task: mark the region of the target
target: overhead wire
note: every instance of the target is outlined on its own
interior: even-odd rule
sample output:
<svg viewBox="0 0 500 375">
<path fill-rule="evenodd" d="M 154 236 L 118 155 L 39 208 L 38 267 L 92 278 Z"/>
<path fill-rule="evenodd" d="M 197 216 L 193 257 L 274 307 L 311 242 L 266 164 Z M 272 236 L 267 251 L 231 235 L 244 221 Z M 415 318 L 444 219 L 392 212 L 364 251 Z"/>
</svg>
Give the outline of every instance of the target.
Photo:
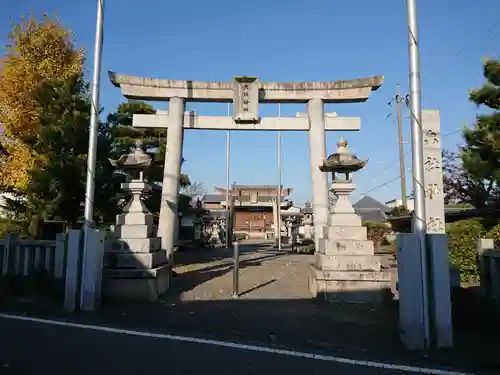
<svg viewBox="0 0 500 375">
<path fill-rule="evenodd" d="M 386 186 L 387 185 L 398 180 L 402 177 L 399 175 L 383 183 L 360 194 L 358 195 L 362 196 Z M 379 177 L 393 166 L 399 162 L 399 158 L 398 158 L 394 160 L 390 163 L 390 164 L 371 178 L 369 179 L 373 179 Z M 461 128 L 441 135 L 441 139 L 448 136 L 455 134 L 462 130 Z M 411 149 L 405 151 L 404 156 L 406 156 L 411 150 Z M 408 168 L 405 172 L 412 172 L 412 168 Z"/>
<path fill-rule="evenodd" d="M 458 50 L 451 58 L 454 64 L 461 62 L 458 58 L 463 52 L 473 46 L 477 41 L 479 39 L 489 34 L 498 27 L 500 26 L 500 20 L 491 25 L 483 32 L 475 37 L 467 44 L 463 47 Z M 401 176 L 398 176 L 387 181 L 382 184 L 375 187 L 359 195 L 365 195 L 370 192 L 377 190 L 401 178 Z M 399 157 L 393 161 L 386 167 L 371 178 L 372 179 L 379 177 L 397 163 L 399 162 Z M 455 134 L 463 130 L 460 128 L 455 130 L 441 135 L 441 139 L 448 136 Z M 407 107 L 410 112 L 410 116 L 415 117 L 415 115 L 412 110 L 410 106 L 407 105 Z M 417 120 L 417 124 L 421 130 L 423 130 L 421 122 Z M 412 149 L 405 151 L 404 156 L 406 156 Z M 412 179 L 416 179 L 411 168 L 410 170 L 408 170 L 412 172 Z M 494 39 L 500 35 L 500 33 L 494 36 Z M 389 114 L 386 118 L 387 119 L 391 117 Z M 419 45 L 417 43 L 417 48 L 420 49 Z M 391 104 L 392 100 L 388 103 Z M 422 186 L 419 187 L 423 188 Z"/>
<path fill-rule="evenodd" d="M 384 183 L 373 188 L 365 191 L 362 193 L 358 195 L 362 196 L 366 196 L 365 195 L 381 188 L 387 185 L 400 179 L 401 179 L 401 176 L 399 175 L 385 182 Z"/>
</svg>

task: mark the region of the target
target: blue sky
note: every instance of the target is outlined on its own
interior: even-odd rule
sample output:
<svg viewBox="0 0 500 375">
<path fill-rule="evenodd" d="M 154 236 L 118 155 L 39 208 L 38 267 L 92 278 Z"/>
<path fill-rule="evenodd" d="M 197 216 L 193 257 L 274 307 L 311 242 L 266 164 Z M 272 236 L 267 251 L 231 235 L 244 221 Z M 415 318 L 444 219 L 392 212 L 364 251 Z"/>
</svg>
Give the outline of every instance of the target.
<svg viewBox="0 0 500 375">
<path fill-rule="evenodd" d="M 210 1 L 106 0 L 101 103 L 107 112 L 113 110 L 123 99 L 119 90 L 109 83 L 106 72 L 110 70 L 131 75 L 177 79 L 210 80 L 230 80 L 235 75 L 255 75 L 266 81 L 323 81 L 385 75 L 385 83 L 366 103 L 327 105 L 325 110 L 343 116 L 361 116 L 361 131 L 344 133 L 353 151 L 361 158 L 369 158 L 369 165 L 355 176 L 358 188 L 353 201 L 365 192 L 382 201 L 400 197 L 399 180 L 378 188 L 399 174 L 396 120 L 386 117 L 392 112 L 387 105 L 399 84 L 403 93 L 408 91 L 408 64 L 406 14 L 405 0 L 372 1 L 368 0 L 334 1 L 330 0 L 288 1 L 253 0 L 248 2 L 214 0 Z M 461 139 L 457 131 L 465 122 L 472 123 L 478 110 L 467 101 L 467 91 L 482 84 L 481 65 L 483 56 L 500 58 L 500 23 L 498 19 L 500 8 L 499 0 L 417 0 L 421 47 L 423 108 L 441 110 L 442 134 L 451 133 L 442 140 L 446 148 L 454 149 Z M 57 13 L 63 24 L 73 30 L 77 44 L 87 50 L 87 68 L 90 77 L 95 29 L 96 1 L 88 0 L 7 0 L 0 13 L 0 44 L 5 45 L 10 27 L 23 14 Z M 231 180 L 241 184 L 276 184 L 276 134 L 271 132 L 232 132 Z M 183 169 L 193 180 L 203 182 L 207 189 L 225 185 L 225 133 L 214 131 L 188 131 L 185 137 L 184 156 L 186 160 Z M 311 190 L 309 167 L 307 133 L 291 133 L 282 134 L 283 158 L 282 182 L 285 186 L 295 188 L 294 201 L 300 204 L 310 198 Z M 189 104 L 188 108 L 197 110 L 200 115 L 226 115 L 227 104 Z M 305 111 L 304 105 L 281 105 L 281 116 L 294 116 L 297 111 Z M 330 132 L 327 138 L 327 153 L 334 152 L 340 132 Z M 264 105 L 261 110 L 263 116 L 277 115 L 277 105 Z M 409 121 L 405 119 L 405 141 L 410 142 Z M 405 166 L 411 168 L 411 160 L 408 153 Z M 411 192 L 411 173 L 407 174 Z M 166 108 L 165 104 L 157 104 L 157 108 Z"/>
</svg>

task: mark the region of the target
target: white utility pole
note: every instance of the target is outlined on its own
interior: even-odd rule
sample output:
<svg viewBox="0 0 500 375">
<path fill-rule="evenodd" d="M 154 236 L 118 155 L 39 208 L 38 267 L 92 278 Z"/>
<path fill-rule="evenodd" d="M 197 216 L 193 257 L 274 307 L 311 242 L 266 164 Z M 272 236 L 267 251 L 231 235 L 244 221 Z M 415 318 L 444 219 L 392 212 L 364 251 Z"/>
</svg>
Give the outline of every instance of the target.
<svg viewBox="0 0 500 375">
<path fill-rule="evenodd" d="M 229 200 L 233 198 L 230 194 L 230 138 L 231 132 L 229 129 L 226 134 L 226 198 L 226 231 L 225 242 L 226 242 L 225 246 L 229 248 L 230 240 L 230 232 L 229 234 L 230 227 L 229 222 L 230 224 L 230 217 Z M 231 116 L 231 106 L 228 102 L 227 112 L 227 116 Z"/>
<path fill-rule="evenodd" d="M 281 180 L 281 156 L 282 158 L 281 149 L 281 133 L 279 130 L 277 133 L 277 222 L 278 228 L 277 232 L 278 236 L 278 249 L 281 250 L 281 204 L 282 187 Z M 278 117 L 280 117 L 280 105 L 278 102 Z"/>
<path fill-rule="evenodd" d="M 102 54 L 103 36 L 104 6 L 104 0 L 97 0 L 97 12 L 96 29 L 94 51 L 93 76 L 91 98 L 92 103 L 90 124 L 87 169 L 84 217 L 84 242 L 82 258 L 82 267 L 81 265 L 82 276 L 85 275 L 86 261 L 86 255 L 89 251 L 88 246 L 88 240 L 89 232 L 93 229 L 94 225 L 93 221 L 94 205 L 95 176 L 97 149 L 97 140 L 99 121 L 99 114 L 100 106 L 99 102 L 100 86 L 100 81 Z M 82 279 L 80 291 L 80 303 L 83 304 L 83 297 L 84 283 Z"/>
<path fill-rule="evenodd" d="M 429 298 L 426 235 L 426 223 L 425 200 L 423 146 L 421 99 L 420 66 L 420 55 L 418 37 L 418 24 L 417 17 L 416 0 L 407 0 L 407 14 L 409 49 L 409 68 L 410 90 L 411 131 L 412 139 L 412 161 L 414 200 L 413 232 L 419 236 L 422 274 L 422 278 L 424 329 L 425 346 L 430 348 Z"/>
</svg>

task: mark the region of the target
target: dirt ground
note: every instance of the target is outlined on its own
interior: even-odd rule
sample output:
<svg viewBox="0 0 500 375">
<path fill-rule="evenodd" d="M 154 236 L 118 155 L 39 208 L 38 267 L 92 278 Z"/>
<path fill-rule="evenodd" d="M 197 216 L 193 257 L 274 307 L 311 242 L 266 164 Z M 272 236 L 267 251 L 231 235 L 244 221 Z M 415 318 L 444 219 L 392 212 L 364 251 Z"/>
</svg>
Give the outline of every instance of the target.
<svg viewBox="0 0 500 375">
<path fill-rule="evenodd" d="M 314 255 L 293 253 L 289 251 L 278 251 L 270 244 L 246 241 L 241 244 L 241 250 L 239 280 L 239 292 L 240 298 L 247 299 L 311 299 L 308 288 L 309 265 L 314 263 Z M 196 300 L 222 300 L 231 298 L 233 294 L 233 260 L 231 251 L 224 248 L 201 250 L 194 252 L 179 253 L 176 258 L 176 265 L 174 269 L 177 275 L 169 298 L 178 298 L 183 301 Z M 391 268 L 389 256 L 380 256 L 383 266 L 392 271 L 393 276 L 392 291 L 397 296 L 396 285 L 397 273 L 395 268 Z"/>
</svg>

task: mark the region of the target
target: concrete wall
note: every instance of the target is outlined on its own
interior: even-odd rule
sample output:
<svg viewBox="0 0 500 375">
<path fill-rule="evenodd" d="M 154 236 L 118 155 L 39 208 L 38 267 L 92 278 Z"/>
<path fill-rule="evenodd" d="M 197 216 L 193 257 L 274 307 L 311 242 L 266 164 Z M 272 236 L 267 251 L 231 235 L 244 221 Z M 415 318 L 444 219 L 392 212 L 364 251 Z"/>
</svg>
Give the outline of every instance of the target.
<svg viewBox="0 0 500 375">
<path fill-rule="evenodd" d="M 394 208 L 402 206 L 403 204 L 401 199 L 395 199 L 384 203 L 386 206 L 390 208 Z M 412 199 L 407 199 L 407 204 L 409 211 L 413 211 L 414 209 L 414 200 Z"/>
</svg>

